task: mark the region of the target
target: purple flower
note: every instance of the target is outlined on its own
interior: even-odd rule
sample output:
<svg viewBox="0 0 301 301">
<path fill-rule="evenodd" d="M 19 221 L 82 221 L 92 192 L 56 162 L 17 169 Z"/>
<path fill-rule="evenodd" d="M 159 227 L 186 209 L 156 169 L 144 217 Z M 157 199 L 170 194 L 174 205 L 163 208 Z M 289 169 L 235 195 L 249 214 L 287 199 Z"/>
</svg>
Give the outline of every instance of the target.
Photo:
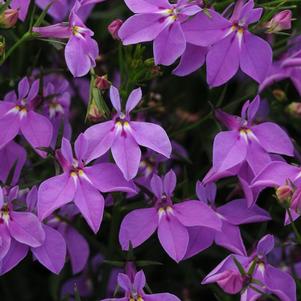
<svg viewBox="0 0 301 301">
<path fill-rule="evenodd" d="M 198 27 L 199 22 L 198 17 L 187 22 L 183 30 L 187 32 L 186 37 L 187 42 L 194 42 L 195 45 L 203 46 L 203 40 L 212 41 L 212 45 L 209 49 L 206 59 L 207 67 L 207 82 L 212 87 L 220 86 L 228 81 L 238 72 L 239 68 L 246 74 L 258 82 L 262 82 L 265 78 L 272 62 L 272 50 L 270 46 L 266 41 L 251 33 L 248 29 L 249 25 L 255 23 L 260 19 L 262 12 L 261 8 L 254 8 L 254 1 L 250 0 L 246 2 L 242 0 L 237 1 L 230 19 L 228 20 L 220 16 L 210 20 L 210 14 L 213 12 L 209 12 L 209 16 L 201 16 L 203 24 Z M 199 38 L 199 43 L 196 42 Z"/>
<path fill-rule="evenodd" d="M 16 185 L 19 179 L 21 171 L 26 161 L 26 152 L 24 148 L 18 144 L 13 141 L 11 141 L 3 147 L 0 151 L 0 179 L 3 183 L 11 185 Z M 13 173 L 12 178 L 12 182 L 11 183 L 7 183 L 8 179 L 9 176 L 12 171 Z M 13 172 L 14 165 L 15 167 L 14 171 Z"/>
<path fill-rule="evenodd" d="M 28 11 L 30 3 L 30 1 L 28 0 L 12 0 L 10 3 L 10 7 L 18 11 L 18 17 L 21 21 L 25 21 Z"/>
<path fill-rule="evenodd" d="M 74 77 L 80 77 L 86 75 L 92 67 L 96 66 L 95 60 L 98 55 L 99 51 L 97 43 L 92 37 L 94 34 L 91 30 L 87 28 L 77 14 L 78 11 L 82 5 L 77 1 L 76 1 L 71 11 L 68 23 L 59 23 L 44 27 L 33 27 L 33 31 L 44 37 L 50 37 L 62 39 L 69 39 L 65 48 L 65 58 L 67 66 Z"/>
<path fill-rule="evenodd" d="M 189 230 L 190 228 L 199 226 L 218 231 L 221 230 L 221 222 L 213 210 L 202 202 L 193 200 L 175 204 L 172 201 L 172 195 L 176 185 L 176 176 L 171 169 L 162 179 L 157 175 L 153 176 L 151 182 L 151 188 L 156 200 L 152 208 L 140 209 L 134 210 L 127 215 L 123 220 L 120 229 L 119 240 L 123 250 L 128 250 L 130 246 L 136 247 L 140 245 L 152 235 L 157 230 L 160 243 L 169 256 L 178 262 L 184 258 L 187 251 L 190 239 Z"/>
<path fill-rule="evenodd" d="M 134 277 L 130 277 L 126 274 L 120 273 L 118 275 L 118 284 L 120 288 L 124 291 L 124 297 L 120 298 L 112 298 L 104 299 L 101 301 L 123 301 L 132 300 L 143 301 L 141 300 L 150 301 L 180 301 L 180 299 L 174 295 L 167 293 L 150 294 L 146 294 L 143 289 L 146 285 L 145 273 L 141 270 L 135 274 Z"/>
<path fill-rule="evenodd" d="M 279 126 L 271 122 L 266 122 L 259 124 L 253 124 L 253 121 L 260 104 L 260 99 L 258 95 L 252 102 L 247 101 L 242 108 L 241 117 L 230 115 L 219 110 L 215 113 L 217 117 L 230 131 L 223 131 L 217 134 L 214 140 L 213 151 L 213 166 L 209 173 L 208 173 L 203 181 L 208 182 L 209 178 L 213 178 L 215 174 L 227 174 L 233 169 L 240 166 L 246 161 L 255 175 L 262 170 L 267 163 L 271 161 L 271 153 L 292 156 L 294 155 L 294 148 L 290 138 Z"/>
<path fill-rule="evenodd" d="M 104 192 L 120 191 L 135 192 L 133 185 L 125 180 L 117 167 L 113 164 L 108 163 L 96 164 L 92 166 L 86 166 L 85 162 L 88 146 L 87 141 L 82 133 L 75 142 L 75 158 L 70 143 L 67 139 L 63 138 L 60 151 L 57 152 L 57 156 L 63 170 L 63 174 L 51 178 L 45 181 L 40 185 L 38 193 L 38 215 L 42 220 L 49 216 L 52 212 L 73 200 L 92 230 L 96 233 L 99 229 L 102 219 L 104 207 L 104 201 L 103 197 L 99 191 Z"/>
<path fill-rule="evenodd" d="M 89 155 L 87 160 L 90 161 L 104 154 L 111 148 L 113 158 L 127 180 L 134 178 L 137 174 L 141 157 L 141 151 L 139 145 L 149 148 L 169 158 L 171 153 L 171 144 L 167 135 L 163 128 L 158 125 L 152 123 L 137 121 L 131 121 L 130 117 L 130 113 L 137 105 L 141 99 L 142 93 L 140 88 L 132 91 L 126 103 L 125 113 L 122 112 L 120 98 L 118 90 L 112 86 L 110 90 L 110 95 L 111 101 L 117 113 L 112 120 L 95 125 L 86 130 L 85 133 L 89 143 Z"/>
<path fill-rule="evenodd" d="M 27 254 L 29 247 L 37 248 L 43 245 L 45 238 L 45 233 L 42 225 L 38 218 L 33 213 L 24 211 L 16 211 L 14 208 L 13 201 L 18 197 L 18 187 L 15 187 L 8 190 L 0 188 L 0 263 L 0 275 L 4 274 L 20 262 Z"/>
<path fill-rule="evenodd" d="M 39 88 L 39 80 L 34 81 L 31 86 L 27 77 L 25 77 L 19 82 L 18 89 L 18 98 L 14 90 L 5 95 L 4 101 L 0 101 L 0 127 L 6 129 L 5 131 L 1 131 L 0 136 L 0 149 L 9 142 L 13 140 L 20 131 L 28 142 L 29 142 L 36 152 L 42 156 L 46 156 L 46 153 L 36 148 L 41 147 L 47 147 L 50 145 L 53 131 L 50 121 L 45 117 L 35 112 L 35 100 L 38 94 Z"/>
<path fill-rule="evenodd" d="M 213 209 L 216 213 L 217 218 L 221 221 L 222 226 L 220 232 L 213 229 L 209 229 L 201 227 L 195 227 L 189 230 L 190 237 L 193 237 L 190 242 L 188 248 L 185 258 L 190 257 L 209 247 L 214 241 L 218 245 L 222 246 L 239 255 L 246 255 L 246 251 L 240 233 L 239 225 L 257 222 L 261 222 L 270 220 L 270 216 L 266 211 L 255 205 L 251 208 L 248 208 L 248 205 L 245 199 L 240 199 L 234 200 L 220 207 L 216 207 L 215 203 L 216 189 L 216 185 L 212 183 L 204 186 L 201 182 L 197 182 L 196 189 L 197 195 L 200 201 Z"/>
<path fill-rule="evenodd" d="M 291 46 L 289 51 L 282 56 L 282 58 L 275 62 L 271 67 L 266 77 L 260 86 L 259 92 L 261 92 L 267 87 L 277 82 L 281 81 L 285 79 L 290 79 L 294 85 L 300 96 L 301 94 L 301 67 L 300 69 L 301 63 L 301 36 L 299 36 L 290 42 Z"/>
<path fill-rule="evenodd" d="M 265 235 L 258 243 L 255 251 L 250 257 L 233 254 L 230 255 L 224 260 L 211 272 L 206 276 L 202 283 L 207 284 L 216 282 L 224 291 L 230 294 L 235 294 L 241 291 L 241 301 L 254 301 L 260 298 L 264 294 L 273 294 L 283 301 L 296 301 L 296 287 L 294 279 L 288 273 L 276 268 L 269 264 L 266 255 L 271 252 L 274 247 L 274 237 L 271 235 Z M 234 258 L 236 259 L 245 271 L 245 275 L 241 274 L 235 261 Z"/>
<path fill-rule="evenodd" d="M 195 4 L 195 1 L 181 0 L 178 1 L 174 4 L 170 4 L 168 0 L 140 1 L 142 0 L 125 0 L 126 3 L 130 10 L 136 14 L 127 20 L 126 20 L 120 29 L 118 35 L 125 45 L 140 43 L 141 42 L 154 41 L 153 47 L 155 62 L 157 64 L 170 65 L 184 53 L 186 45 L 185 35 L 182 29 L 182 23 L 184 22 L 190 17 L 201 11 L 201 8 Z"/>
</svg>

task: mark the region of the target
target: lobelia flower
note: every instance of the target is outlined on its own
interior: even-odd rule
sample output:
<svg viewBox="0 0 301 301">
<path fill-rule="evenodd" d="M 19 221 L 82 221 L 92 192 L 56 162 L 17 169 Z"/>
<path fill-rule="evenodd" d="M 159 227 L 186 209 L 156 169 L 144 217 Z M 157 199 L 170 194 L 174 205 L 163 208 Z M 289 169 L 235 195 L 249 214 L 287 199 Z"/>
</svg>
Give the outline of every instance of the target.
<svg viewBox="0 0 301 301">
<path fill-rule="evenodd" d="M 182 23 L 186 21 L 189 18 L 201 11 L 201 7 L 194 2 L 196 1 L 183 0 L 179 0 L 174 4 L 170 4 L 168 0 L 140 1 L 142 0 L 125 0 L 126 4 L 135 15 L 126 20 L 118 31 L 118 35 L 124 45 L 136 44 L 141 42 L 154 41 L 153 46 L 155 64 L 170 65 L 184 53 L 186 45 L 185 35 L 182 29 Z"/>
<path fill-rule="evenodd" d="M 111 86 L 110 93 L 110 98 L 113 106 L 117 112 L 112 120 L 108 121 L 92 126 L 85 131 L 85 135 L 89 143 L 89 148 L 87 161 L 90 161 L 101 156 L 111 148 L 112 155 L 117 165 L 120 169 L 127 180 L 134 178 L 138 171 L 141 158 L 141 151 L 139 145 L 149 148 L 169 158 L 171 153 L 171 144 L 167 135 L 163 128 L 156 124 L 139 121 L 132 121 L 130 118 L 130 113 L 137 105 L 141 99 L 142 93 L 140 88 L 132 91 L 126 103 L 125 113 L 122 112 L 119 92 L 115 87 Z"/>
<path fill-rule="evenodd" d="M 53 130 L 50 121 L 45 117 L 40 114 L 35 112 L 35 102 L 39 89 L 39 80 L 36 80 L 30 85 L 28 78 L 24 77 L 18 84 L 18 97 L 14 91 L 7 93 L 3 101 L 0 102 L 0 127 L 6 129 L 5 131 L 1 131 L 0 136 L 0 149 L 15 138 L 20 131 L 24 137 L 35 150 L 39 154 L 44 157 L 46 156 L 46 152 L 36 149 L 39 147 L 48 147 L 50 144 Z"/>
<path fill-rule="evenodd" d="M 240 233 L 239 225 L 257 222 L 262 222 L 270 220 L 269 213 L 255 205 L 251 208 L 248 208 L 248 205 L 245 199 L 237 199 L 219 207 L 216 207 L 215 203 L 216 191 L 216 185 L 212 183 L 204 186 L 201 182 L 197 182 L 196 186 L 196 190 L 198 198 L 202 203 L 214 210 L 218 219 L 220 219 L 222 226 L 220 231 L 218 231 L 201 227 L 196 227 L 189 229 L 190 238 L 191 238 L 185 258 L 190 257 L 209 247 L 214 241 L 218 245 L 222 246 L 235 253 L 241 255 L 246 255 L 246 251 Z"/>
<path fill-rule="evenodd" d="M 126 181 L 119 170 L 114 164 L 108 163 L 102 163 L 91 166 L 86 166 L 86 158 L 88 145 L 86 139 L 82 133 L 75 142 L 75 157 L 73 154 L 71 144 L 67 139 L 63 138 L 61 148 L 57 153 L 58 160 L 63 170 L 62 174 L 46 180 L 40 185 L 38 193 L 38 215 L 42 221 L 57 209 L 73 201 L 85 219 L 92 230 L 96 233 L 99 229 L 102 219 L 104 208 L 104 200 L 102 194 L 98 191 L 105 192 L 119 191 L 130 192 L 136 192 L 133 184 Z"/>
<path fill-rule="evenodd" d="M 26 161 L 26 157 L 27 157 L 25 149 L 21 146 L 13 141 L 11 141 L 3 147 L 0 151 L 0 181 L 8 185 L 12 186 L 16 185 L 19 179 L 21 171 Z M 9 183 L 7 182 L 11 175 L 11 182 Z"/>
<path fill-rule="evenodd" d="M 45 238 L 45 233 L 42 225 L 38 218 L 33 213 L 25 211 L 15 211 L 13 202 L 18 196 L 18 187 L 14 187 L 10 189 L 4 189 L 0 187 L 0 276 L 7 272 L 19 263 L 26 255 L 30 247 L 37 248 L 43 245 Z"/>
<path fill-rule="evenodd" d="M 97 42 L 91 37 L 95 34 L 88 28 L 84 24 L 77 14 L 81 6 L 80 2 L 76 1 L 70 13 L 69 19 L 69 23 L 58 23 L 53 25 L 42 27 L 33 27 L 33 32 L 35 32 L 42 37 L 48 38 L 69 39 L 65 47 L 65 58 L 67 66 L 74 77 L 80 77 L 86 75 L 93 66 L 94 68 L 96 64 L 95 60 L 99 53 Z"/>
<path fill-rule="evenodd" d="M 136 247 L 140 245 L 145 241 L 157 230 L 160 243 L 169 256 L 177 262 L 181 261 L 185 256 L 190 241 L 189 228 L 199 226 L 218 231 L 221 231 L 221 222 L 213 210 L 202 202 L 193 200 L 185 201 L 181 203 L 173 204 L 172 199 L 172 195 L 176 185 L 176 174 L 171 170 L 162 179 L 157 175 L 153 175 L 150 186 L 155 197 L 153 208 L 137 209 L 130 212 L 123 220 L 120 227 L 119 240 L 123 250 L 128 250 L 131 246 Z"/>
<path fill-rule="evenodd" d="M 202 28 L 200 33 L 203 39 L 212 37 L 221 36 L 219 40 L 210 47 L 206 58 L 207 70 L 207 81 L 210 87 L 220 86 L 230 80 L 240 69 L 246 74 L 255 80 L 260 83 L 264 80 L 271 65 L 272 61 L 272 50 L 269 44 L 261 38 L 251 33 L 248 29 L 249 25 L 255 23 L 260 19 L 262 12 L 262 8 L 254 8 L 254 1 L 250 0 L 246 2 L 243 0 L 238 0 L 235 5 L 234 10 L 230 19 L 217 20 L 216 25 L 212 28 Z M 217 22 L 221 22 L 220 26 Z M 223 25 L 227 22 L 227 26 Z"/>
<path fill-rule="evenodd" d="M 141 270 L 133 276 L 121 273 L 118 274 L 118 284 L 120 288 L 124 291 L 124 297 L 120 298 L 111 298 L 100 300 L 103 301 L 130 301 L 134 300 L 141 301 L 180 301 L 180 299 L 174 295 L 169 293 L 146 294 L 143 289 L 146 285 L 145 273 Z"/>
<path fill-rule="evenodd" d="M 294 85 L 300 96 L 301 94 L 301 67 L 300 69 L 301 63 L 301 36 L 298 36 L 290 42 L 290 47 L 287 53 L 286 53 L 277 61 L 272 65 L 265 79 L 261 84 L 259 88 L 259 92 L 261 92 L 267 87 L 277 82 L 281 81 L 285 79 L 290 79 Z"/>
<path fill-rule="evenodd" d="M 214 140 L 213 149 L 213 166 L 209 173 L 205 177 L 204 182 L 215 174 L 225 174 L 239 166 L 246 161 L 255 175 L 262 170 L 267 163 L 271 161 L 271 154 L 278 154 L 292 156 L 294 155 L 294 147 L 289 137 L 277 124 L 270 122 L 264 122 L 260 124 L 253 124 L 253 121 L 260 104 L 260 99 L 258 95 L 252 102 L 247 101 L 242 108 L 241 117 L 231 115 L 219 110 L 216 111 L 216 116 L 230 131 L 223 131 L 217 134 Z"/>
<path fill-rule="evenodd" d="M 63 136 L 67 139 L 71 139 L 72 130 L 71 125 L 69 121 L 71 96 L 69 83 L 63 76 L 53 75 L 52 74 L 44 77 L 43 80 L 44 83 L 43 96 L 45 100 L 43 105 L 44 113 L 49 119 L 53 126 L 53 134 L 51 146 L 55 148 L 56 143 L 60 128 L 64 127 L 63 128 Z"/>
<path fill-rule="evenodd" d="M 278 297 L 282 301 L 296 301 L 296 285 L 294 280 L 290 274 L 269 264 L 267 258 L 267 254 L 271 252 L 274 247 L 274 237 L 271 235 L 265 235 L 258 243 L 256 249 L 250 257 L 231 254 L 225 259 L 211 272 L 206 276 L 202 283 L 203 284 L 216 283 L 226 292 L 230 294 L 235 294 L 241 292 L 241 301 L 254 301 L 260 299 L 263 294 L 272 294 Z M 234 260 L 234 257 L 236 259 L 245 271 L 247 275 L 242 275 L 237 266 Z"/>
</svg>

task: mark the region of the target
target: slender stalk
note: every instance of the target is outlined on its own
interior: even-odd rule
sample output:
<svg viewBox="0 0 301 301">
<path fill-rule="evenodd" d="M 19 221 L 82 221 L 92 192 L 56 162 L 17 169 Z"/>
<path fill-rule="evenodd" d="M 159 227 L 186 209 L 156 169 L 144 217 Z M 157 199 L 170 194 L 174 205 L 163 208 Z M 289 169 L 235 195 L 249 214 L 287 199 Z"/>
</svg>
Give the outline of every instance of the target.
<svg viewBox="0 0 301 301">
<path fill-rule="evenodd" d="M 301 235 L 296 226 L 293 219 L 291 214 L 290 209 L 285 209 L 287 210 L 287 214 L 288 214 L 291 225 L 294 232 L 295 233 L 298 244 L 301 245 Z"/>
</svg>

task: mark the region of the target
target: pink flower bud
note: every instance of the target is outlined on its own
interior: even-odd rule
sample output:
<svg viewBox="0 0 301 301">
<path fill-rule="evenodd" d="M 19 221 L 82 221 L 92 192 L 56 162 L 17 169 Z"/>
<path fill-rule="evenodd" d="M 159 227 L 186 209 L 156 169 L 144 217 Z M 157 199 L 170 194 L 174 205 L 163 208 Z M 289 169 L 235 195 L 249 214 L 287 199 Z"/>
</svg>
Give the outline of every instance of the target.
<svg viewBox="0 0 301 301">
<path fill-rule="evenodd" d="M 16 23 L 18 19 L 18 10 L 9 8 L 10 9 L 7 9 L 1 14 L 0 19 L 0 26 L 3 28 L 12 28 Z"/>
<path fill-rule="evenodd" d="M 123 23 L 124 22 L 120 19 L 117 19 L 113 21 L 108 25 L 108 28 L 107 28 L 113 38 L 114 39 L 119 40 L 118 32 L 120 28 Z"/>
<path fill-rule="evenodd" d="M 288 107 L 288 112 L 295 117 L 299 117 L 300 119 L 301 115 L 301 103 L 297 102 L 295 102 L 291 103 Z"/>
<path fill-rule="evenodd" d="M 217 280 L 217 284 L 227 293 L 231 294 L 235 294 L 241 291 L 243 287 L 244 280 L 242 276 L 238 271 L 227 270 L 225 271 L 219 275 L 219 279 Z"/>
<path fill-rule="evenodd" d="M 280 186 L 276 191 L 276 195 L 278 199 L 281 203 L 283 203 L 290 200 L 293 194 L 293 192 L 292 188 L 288 185 L 282 185 L 284 186 Z"/>
<path fill-rule="evenodd" d="M 289 10 L 285 10 L 278 13 L 266 24 L 266 28 L 267 28 L 269 33 L 273 33 L 278 32 L 284 30 L 289 30 L 291 27 L 292 16 L 292 12 Z"/>
<path fill-rule="evenodd" d="M 107 75 L 102 75 L 104 76 L 97 76 L 97 78 L 95 80 L 95 85 L 98 89 L 102 90 L 106 90 L 110 88 L 111 84 L 109 80 L 108 82 Z"/>
</svg>

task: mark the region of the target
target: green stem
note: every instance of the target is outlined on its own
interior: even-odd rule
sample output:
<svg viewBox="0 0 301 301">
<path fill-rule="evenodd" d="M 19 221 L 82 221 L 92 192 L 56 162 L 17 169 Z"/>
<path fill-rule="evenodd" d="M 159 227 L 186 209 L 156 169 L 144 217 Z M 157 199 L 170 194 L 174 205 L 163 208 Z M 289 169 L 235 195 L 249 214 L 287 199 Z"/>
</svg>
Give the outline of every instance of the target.
<svg viewBox="0 0 301 301">
<path fill-rule="evenodd" d="M 289 218 L 292 228 L 295 233 L 298 244 L 301 245 L 301 237 L 300 233 L 297 228 L 295 224 L 291 214 L 290 209 L 286 209 L 287 211 L 287 215 L 288 213 Z"/>
<path fill-rule="evenodd" d="M 30 40 L 33 36 L 34 35 L 30 32 L 26 32 L 16 43 L 12 46 L 4 56 L 0 63 L 1 66 L 12 54 L 19 46 L 28 40 Z"/>
</svg>

